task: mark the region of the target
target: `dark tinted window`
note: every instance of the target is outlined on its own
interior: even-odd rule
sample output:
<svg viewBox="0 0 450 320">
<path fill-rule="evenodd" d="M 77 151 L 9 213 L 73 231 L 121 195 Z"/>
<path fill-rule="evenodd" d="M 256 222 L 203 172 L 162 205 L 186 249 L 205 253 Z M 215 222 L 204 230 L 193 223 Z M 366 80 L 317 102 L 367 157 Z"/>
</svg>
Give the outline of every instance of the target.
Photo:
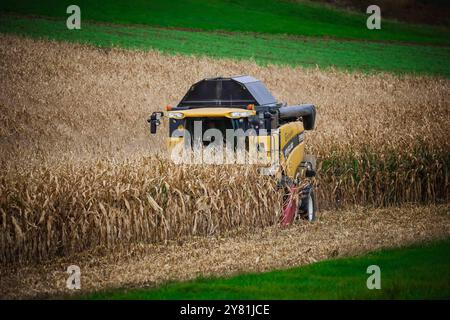
<svg viewBox="0 0 450 320">
<path fill-rule="evenodd" d="M 180 106 L 214 105 L 219 106 L 226 106 L 231 105 L 235 106 L 240 105 L 255 104 L 256 102 L 253 97 L 243 85 L 228 79 L 221 79 L 219 80 L 209 80 L 200 82 L 193 86 L 181 102 Z"/>
</svg>

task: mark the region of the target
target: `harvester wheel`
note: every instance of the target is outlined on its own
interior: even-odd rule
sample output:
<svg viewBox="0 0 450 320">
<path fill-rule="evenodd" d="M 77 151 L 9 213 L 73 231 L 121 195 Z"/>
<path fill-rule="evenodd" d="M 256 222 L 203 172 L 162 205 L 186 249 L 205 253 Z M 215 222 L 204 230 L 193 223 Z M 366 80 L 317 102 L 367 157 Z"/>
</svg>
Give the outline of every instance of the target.
<svg viewBox="0 0 450 320">
<path fill-rule="evenodd" d="M 311 188 L 307 194 L 302 199 L 299 208 L 299 214 L 300 218 L 305 219 L 309 221 L 314 221 L 316 218 L 316 213 L 317 209 L 315 196 L 313 188 L 311 186 Z"/>
</svg>

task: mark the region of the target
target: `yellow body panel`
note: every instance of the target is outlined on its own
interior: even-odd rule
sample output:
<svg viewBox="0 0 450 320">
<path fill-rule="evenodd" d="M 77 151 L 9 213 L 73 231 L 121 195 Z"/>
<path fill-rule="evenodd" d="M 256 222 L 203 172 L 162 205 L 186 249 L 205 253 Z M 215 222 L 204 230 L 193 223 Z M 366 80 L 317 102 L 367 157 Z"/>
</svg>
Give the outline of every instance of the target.
<svg viewBox="0 0 450 320">
<path fill-rule="evenodd" d="M 256 114 L 254 110 L 250 110 L 238 108 L 220 108 L 214 107 L 216 108 L 199 108 L 195 109 L 170 111 L 168 114 L 169 117 L 171 117 L 171 113 L 179 113 L 183 114 L 183 118 L 187 118 L 192 117 L 196 118 L 207 117 L 216 117 L 218 118 L 223 117 L 232 118 L 231 113 L 234 112 L 243 112 L 248 114 L 248 116 Z"/>
<path fill-rule="evenodd" d="M 302 122 L 296 121 L 283 125 L 279 128 L 280 140 L 280 161 L 282 166 L 284 170 L 285 175 L 292 179 L 296 177 L 297 172 L 301 163 L 304 159 L 304 128 Z"/>
<path fill-rule="evenodd" d="M 304 158 L 304 144 L 303 142 L 295 148 L 289 156 L 286 162 L 285 173 L 287 176 L 293 179 L 295 178 L 297 173 L 299 169 L 299 167 Z"/>
<path fill-rule="evenodd" d="M 279 160 L 284 173 L 288 178 L 295 179 L 305 155 L 304 150 L 304 127 L 301 121 L 290 122 L 279 127 L 278 130 L 273 130 L 271 136 L 249 136 L 249 142 L 253 147 L 259 146 L 259 151 L 266 150 L 262 153 L 258 153 L 258 160 L 261 161 L 274 164 Z M 229 118 L 230 112 L 248 112 L 253 115 L 256 111 L 234 108 L 200 108 L 180 111 L 171 111 L 178 113 L 183 113 L 183 118 L 191 118 L 214 117 L 218 118 L 223 117 Z M 173 150 L 175 146 L 183 141 L 183 137 L 169 137 L 167 143 L 169 150 Z"/>
</svg>

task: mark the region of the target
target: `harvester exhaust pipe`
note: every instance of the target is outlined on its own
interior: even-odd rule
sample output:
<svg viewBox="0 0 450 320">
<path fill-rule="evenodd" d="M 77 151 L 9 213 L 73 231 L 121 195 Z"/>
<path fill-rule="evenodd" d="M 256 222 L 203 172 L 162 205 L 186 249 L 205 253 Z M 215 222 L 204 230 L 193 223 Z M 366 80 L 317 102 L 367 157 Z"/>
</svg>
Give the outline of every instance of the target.
<svg viewBox="0 0 450 320">
<path fill-rule="evenodd" d="M 303 105 L 288 106 L 279 108 L 279 115 L 281 119 L 290 119 L 295 120 L 302 117 L 303 125 L 305 130 L 310 130 L 314 129 L 315 123 L 316 110 L 314 105 L 310 104 L 301 104 Z"/>
</svg>

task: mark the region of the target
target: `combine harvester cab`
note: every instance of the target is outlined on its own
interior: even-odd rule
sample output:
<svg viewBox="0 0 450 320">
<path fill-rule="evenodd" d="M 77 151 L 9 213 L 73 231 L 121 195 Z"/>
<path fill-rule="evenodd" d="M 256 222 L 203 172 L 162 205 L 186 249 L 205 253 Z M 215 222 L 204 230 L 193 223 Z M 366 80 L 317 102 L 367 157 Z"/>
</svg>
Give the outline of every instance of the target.
<svg viewBox="0 0 450 320">
<path fill-rule="evenodd" d="M 163 118 L 169 118 L 168 150 L 173 153 L 176 148 L 190 151 L 195 150 L 195 146 L 207 147 L 212 143 L 221 143 L 228 151 L 231 145 L 233 152 L 243 151 L 236 146 L 242 146 L 247 153 L 248 164 L 256 163 L 266 164 L 261 173 L 277 176 L 279 180 L 279 186 L 285 190 L 285 196 L 281 224 L 291 224 L 296 218 L 315 219 L 316 211 L 316 204 L 313 187 L 313 178 L 315 174 L 315 157 L 305 155 L 304 130 L 313 130 L 315 123 L 316 111 L 314 106 L 310 104 L 288 106 L 276 100 L 261 81 L 249 76 L 239 76 L 227 78 L 221 77 L 201 80 L 192 86 L 177 106 L 167 107 L 166 112 L 153 112 L 148 120 L 151 133 L 155 134 Z M 257 156 L 248 158 L 249 153 Z M 215 133 L 211 137 L 210 131 Z"/>
</svg>

